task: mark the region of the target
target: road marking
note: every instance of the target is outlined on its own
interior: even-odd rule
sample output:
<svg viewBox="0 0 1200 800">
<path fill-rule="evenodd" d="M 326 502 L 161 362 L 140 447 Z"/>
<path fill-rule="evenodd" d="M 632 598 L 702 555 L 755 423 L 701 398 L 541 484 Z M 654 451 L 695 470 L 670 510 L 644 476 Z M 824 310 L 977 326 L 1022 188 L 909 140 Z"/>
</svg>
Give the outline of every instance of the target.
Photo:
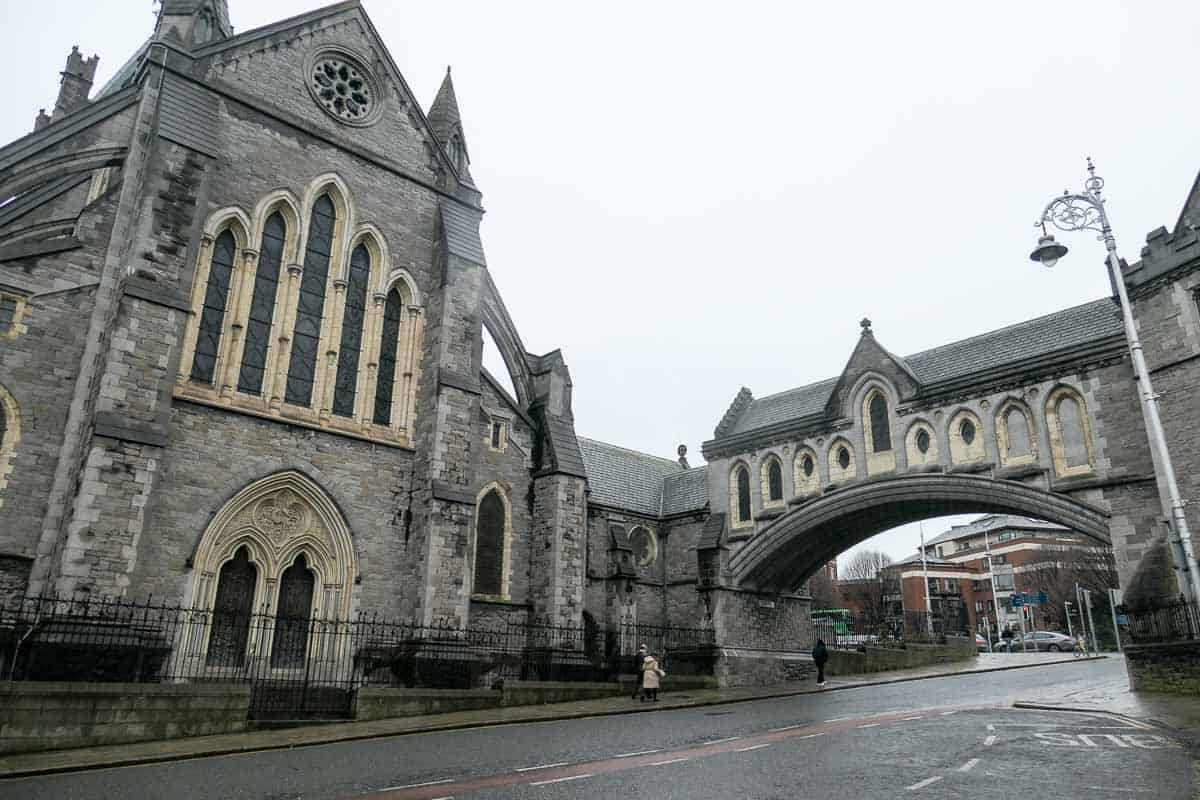
<svg viewBox="0 0 1200 800">
<path fill-rule="evenodd" d="M 704 746 L 733 741 L 743 738 L 742 736 L 733 736 L 702 742 L 702 746 Z"/>
<path fill-rule="evenodd" d="M 581 774 L 542 781 L 529 783 L 530 786 L 539 786 L 559 783 L 577 780 L 592 777 L 592 773 Z"/>
<path fill-rule="evenodd" d="M 746 752 L 760 749 L 765 748 L 770 746 L 770 742 L 762 744 L 744 747 L 735 749 L 734 752 Z"/>
<path fill-rule="evenodd" d="M 828 723 L 848 720 L 852 718 L 848 716 L 844 716 L 842 717 L 833 718 L 824 720 L 824 722 Z"/>
<path fill-rule="evenodd" d="M 940 716 L 948 716 L 957 713 L 954 709 L 950 711 L 945 711 L 940 713 Z"/>
<path fill-rule="evenodd" d="M 385 788 L 378 790 L 383 792 L 422 787 L 444 784 L 453 782 L 454 779 L 443 779 L 441 780 L 437 780 L 410 784 Z"/>
<path fill-rule="evenodd" d="M 907 721 L 918 720 L 924 718 L 920 715 L 915 715 L 917 716 L 912 716 L 903 718 L 901 721 Z"/>
<path fill-rule="evenodd" d="M 990 732 L 991 732 L 995 731 L 995 727 L 994 724 L 987 724 L 986 729 Z"/>
<path fill-rule="evenodd" d="M 959 767 L 957 771 L 962 772 L 967 772 L 969 771 L 980 762 L 981 758 L 972 758 L 960 767 Z"/>
<path fill-rule="evenodd" d="M 995 742 L 997 738 L 995 735 L 989 735 L 984 741 L 984 746 L 992 746 Z"/>
<path fill-rule="evenodd" d="M 555 767 L 567 766 L 571 762 L 554 762 L 556 763 L 551 763 L 533 766 L 518 768 L 515 771 L 519 773 Z"/>
<path fill-rule="evenodd" d="M 800 739 L 808 739 L 826 735 L 826 732 L 816 733 L 797 737 Z"/>
<path fill-rule="evenodd" d="M 624 758 L 636 756 L 645 755 L 661 752 L 662 748 L 655 748 L 657 749 L 652 749 L 620 754 L 612 757 L 614 758 Z"/>
<path fill-rule="evenodd" d="M 781 727 L 769 729 L 768 728 L 768 732 L 774 733 L 775 732 L 780 732 L 799 728 L 801 725 L 797 724 Z"/>
<path fill-rule="evenodd" d="M 651 762 L 648 766 L 659 766 L 677 763 L 689 760 L 688 758 L 684 757 L 682 758 L 678 758 L 655 762 Z"/>
<path fill-rule="evenodd" d="M 910 791 L 915 791 L 942 780 L 944 776 L 934 776 L 909 786 L 905 788 Z"/>
<path fill-rule="evenodd" d="M 869 723 L 856 726 L 860 729 L 867 728 L 878 727 L 882 723 Z"/>
<path fill-rule="evenodd" d="M 453 800 L 453 796 L 442 796 L 444 797 L 435 798 L 432 800 Z"/>
</svg>

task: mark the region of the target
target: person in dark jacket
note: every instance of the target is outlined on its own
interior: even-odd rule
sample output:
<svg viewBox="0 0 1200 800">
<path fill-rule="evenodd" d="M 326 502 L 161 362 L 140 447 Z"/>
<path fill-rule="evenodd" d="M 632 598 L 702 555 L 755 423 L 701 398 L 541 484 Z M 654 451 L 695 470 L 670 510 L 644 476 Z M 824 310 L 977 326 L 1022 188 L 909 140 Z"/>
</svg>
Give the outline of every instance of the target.
<svg viewBox="0 0 1200 800">
<path fill-rule="evenodd" d="M 1006 626 L 1001 635 L 1006 651 L 1010 653 L 1012 652 L 1013 639 L 1015 635 L 1010 626 Z"/>
<path fill-rule="evenodd" d="M 825 684 L 824 668 L 828 660 L 828 651 L 825 644 L 822 639 L 817 639 L 814 647 L 812 651 L 812 657 L 817 669 L 817 686 L 822 688 Z"/>
<path fill-rule="evenodd" d="M 632 696 L 632 699 L 638 699 L 642 695 L 644 675 L 643 668 L 643 663 L 649 654 L 647 645 L 644 642 L 639 648 L 637 653 L 634 658 L 634 671 L 636 675 L 636 682 Z"/>
</svg>

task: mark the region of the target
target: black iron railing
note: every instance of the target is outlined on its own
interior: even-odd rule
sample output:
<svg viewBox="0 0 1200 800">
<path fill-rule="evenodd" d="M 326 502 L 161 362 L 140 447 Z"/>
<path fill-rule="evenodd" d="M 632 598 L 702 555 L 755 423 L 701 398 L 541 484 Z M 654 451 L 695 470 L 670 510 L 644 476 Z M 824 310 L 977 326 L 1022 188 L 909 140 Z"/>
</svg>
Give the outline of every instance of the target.
<svg viewBox="0 0 1200 800">
<path fill-rule="evenodd" d="M 713 648 L 712 630 L 643 625 L 601 626 L 594 624 L 562 626 L 512 621 L 491 626 L 424 625 L 362 613 L 349 620 L 209 610 L 120 598 L 77 598 L 29 597 L 0 604 L 0 679 L 26 680 L 169 682 L 214 681 L 252 684 L 251 718 L 259 720 L 337 718 L 353 714 L 356 690 L 365 686 L 453 688 L 489 687 L 502 680 L 609 681 L 633 670 L 636 650 L 643 642 L 666 664 L 680 654 L 700 651 Z"/>
<path fill-rule="evenodd" d="M 1173 599 L 1127 607 L 1125 614 L 1128 624 L 1127 630 L 1130 641 L 1135 644 L 1165 643 L 1177 641 L 1200 640 L 1200 603 L 1183 597 Z"/>
<path fill-rule="evenodd" d="M 920 611 L 819 613 L 813 618 L 814 638 L 821 638 L 827 646 L 842 649 L 855 649 L 870 644 L 895 645 L 903 642 L 928 643 L 943 640 L 946 635 L 963 634 L 967 627 L 967 620 L 961 609 L 951 608 L 940 613 L 930 614 Z"/>
</svg>

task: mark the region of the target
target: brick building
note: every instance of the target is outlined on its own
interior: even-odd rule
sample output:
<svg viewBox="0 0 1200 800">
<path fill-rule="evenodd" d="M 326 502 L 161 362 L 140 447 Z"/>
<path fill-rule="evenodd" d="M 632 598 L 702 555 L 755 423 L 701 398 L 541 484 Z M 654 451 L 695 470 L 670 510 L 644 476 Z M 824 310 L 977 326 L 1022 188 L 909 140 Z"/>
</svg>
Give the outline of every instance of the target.
<svg viewBox="0 0 1200 800">
<path fill-rule="evenodd" d="M 1118 314 L 1108 298 L 902 358 L 883 348 L 866 320 L 843 374 L 765 398 L 741 390 L 702 450 L 709 462 L 700 468 L 576 436 L 572 409 L 573 382 L 562 352 L 528 353 L 490 275 L 479 235 L 484 197 L 471 175 L 467 128 L 449 72 L 427 110 L 414 97 L 361 4 L 351 0 L 235 35 L 225 0 L 163 0 L 148 39 L 103 87 L 91 87 L 97 61 L 72 50 L 52 114 L 38 113 L 32 133 L 0 148 L 0 282 L 0 593 L 152 595 L 237 613 L 248 608 L 341 616 L 364 610 L 429 623 L 531 619 L 559 623 L 636 621 L 712 626 L 721 644 L 771 652 L 808 647 L 807 576 L 859 540 L 917 517 L 974 511 L 1031 514 L 1114 544 L 1123 582 L 1136 594 L 1156 596 L 1176 591 L 1166 533 Z M 1152 235 L 1142 261 L 1129 271 L 1152 365 L 1163 374 L 1167 421 L 1188 493 L 1200 490 L 1199 440 L 1186 421 L 1200 338 L 1193 292 L 1200 281 L 1198 236 L 1184 223 Z M 480 366 L 484 328 L 495 342 L 513 381 L 511 394 Z"/>
</svg>

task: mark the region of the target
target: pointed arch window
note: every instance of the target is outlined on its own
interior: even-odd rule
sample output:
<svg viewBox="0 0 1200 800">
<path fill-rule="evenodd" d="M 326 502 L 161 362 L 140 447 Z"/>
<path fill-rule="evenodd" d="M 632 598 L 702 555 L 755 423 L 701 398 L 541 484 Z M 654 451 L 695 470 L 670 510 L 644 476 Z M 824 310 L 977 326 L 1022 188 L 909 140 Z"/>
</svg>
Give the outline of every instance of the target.
<svg viewBox="0 0 1200 800">
<path fill-rule="evenodd" d="M 258 570 L 250 560 L 247 548 L 241 546 L 230 561 L 226 562 L 220 569 L 216 595 L 212 616 L 212 628 L 208 645 L 206 663 L 212 667 L 241 667 L 244 661 L 250 626 Z"/>
<path fill-rule="evenodd" d="M 371 264 L 370 253 L 365 244 L 358 244 L 351 256 L 334 393 L 333 413 L 345 417 L 353 416 L 357 390 L 358 370 L 362 344 L 362 337 Z"/>
<path fill-rule="evenodd" d="M 764 504 L 776 504 L 783 502 L 782 469 L 779 459 L 774 456 L 770 456 L 762 468 L 762 488 Z"/>
<path fill-rule="evenodd" d="M 311 402 L 325 301 L 327 280 L 336 221 L 336 209 L 328 194 L 324 194 L 314 204 L 311 217 L 301 280 L 285 395 L 286 402 L 307 407 Z"/>
<path fill-rule="evenodd" d="M 886 400 L 882 393 L 875 391 L 869 402 L 869 415 L 872 443 L 872 451 L 876 453 L 892 450 L 888 408 Z"/>
<path fill-rule="evenodd" d="M 303 666 L 306 656 L 315 583 L 314 573 L 308 568 L 306 557 L 302 552 L 281 575 L 279 595 L 271 655 L 271 667 L 290 668 Z"/>
<path fill-rule="evenodd" d="M 232 232 L 227 229 L 218 236 L 214 244 L 190 376 L 192 380 L 212 384 L 214 375 L 235 259 L 236 242 Z"/>
<path fill-rule="evenodd" d="M 385 304 L 381 335 L 379 363 L 373 419 L 376 424 L 390 426 L 392 419 L 393 396 L 399 333 L 401 323 L 403 302 L 397 289 L 392 289 L 389 293 Z"/>
<path fill-rule="evenodd" d="M 1060 459 L 1067 470 L 1089 467 L 1091 462 L 1090 445 L 1080 402 L 1073 393 L 1063 392 L 1057 402 L 1054 408 L 1054 418 L 1060 442 Z"/>
<path fill-rule="evenodd" d="M 733 499 L 734 503 L 734 514 L 735 522 L 739 524 L 745 524 L 750 522 L 752 517 L 752 511 L 750 491 L 750 476 L 749 469 L 744 465 L 738 465 L 734 472 L 734 479 L 735 495 Z"/>
<path fill-rule="evenodd" d="M 238 384 L 239 391 L 255 395 L 261 394 L 267 356 L 270 345 L 279 278 L 287 232 L 283 217 L 278 211 L 271 214 L 265 223 L 253 288 L 251 304 L 246 327 L 246 337 Z"/>
<path fill-rule="evenodd" d="M 497 489 L 492 489 L 486 493 L 479 502 L 477 512 L 475 557 L 473 589 L 474 594 L 500 596 L 503 590 L 503 572 L 506 519 L 506 507 Z"/>
</svg>

